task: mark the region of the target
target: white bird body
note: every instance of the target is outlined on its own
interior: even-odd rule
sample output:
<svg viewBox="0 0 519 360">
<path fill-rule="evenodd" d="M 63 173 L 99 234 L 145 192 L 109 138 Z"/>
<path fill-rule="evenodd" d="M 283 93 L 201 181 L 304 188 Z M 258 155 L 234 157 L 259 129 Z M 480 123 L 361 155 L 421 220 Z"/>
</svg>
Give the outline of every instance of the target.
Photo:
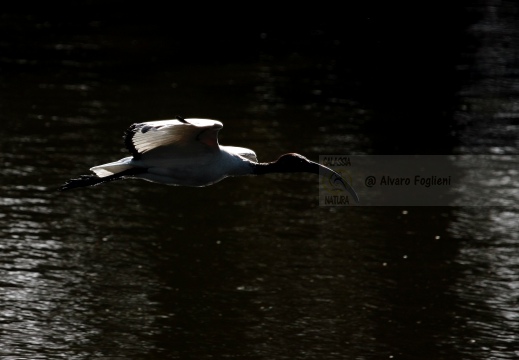
<svg viewBox="0 0 519 360">
<path fill-rule="evenodd" d="M 176 119 L 174 120 L 151 121 L 134 125 L 133 130 L 129 130 L 126 135 L 126 144 L 132 152 L 136 152 L 136 155 L 113 162 L 90 168 L 99 178 L 109 176 L 131 168 L 146 168 L 147 172 L 134 175 L 134 177 L 150 181 L 169 185 L 190 186 L 205 186 L 213 184 L 229 176 L 247 175 L 252 173 L 251 161 L 258 162 L 254 151 L 245 148 L 219 145 L 217 137 L 218 132 L 223 126 L 221 122 L 207 119 L 185 119 L 186 123 Z"/>
<path fill-rule="evenodd" d="M 215 153 L 203 154 L 199 154 L 196 156 L 176 156 L 136 160 L 132 157 L 126 157 L 118 161 L 96 166 L 90 169 L 100 178 L 112 175 L 128 169 L 136 167 L 140 168 L 144 166 L 148 172 L 134 175 L 134 177 L 150 181 L 169 185 L 188 186 L 205 186 L 213 184 L 229 176 L 249 175 L 252 171 L 251 166 L 251 161 L 242 155 L 242 151 L 247 149 L 228 146 L 220 146 L 220 151 Z"/>
<path fill-rule="evenodd" d="M 337 183 L 351 194 L 358 203 L 358 198 L 352 187 L 336 172 L 322 165 L 313 162 L 298 154 L 285 154 L 275 161 L 268 163 L 258 163 L 255 151 L 246 148 L 218 145 L 218 132 L 223 126 L 221 122 L 215 120 L 194 118 L 188 119 L 177 117 L 177 119 L 154 121 L 133 124 L 125 133 L 125 145 L 132 155 L 113 162 L 95 166 L 90 169 L 95 175 L 85 175 L 78 179 L 69 180 L 60 190 L 67 190 L 73 188 L 97 185 L 106 182 L 131 177 L 169 185 L 188 186 L 208 186 L 230 176 L 257 175 L 279 172 L 309 172 L 329 177 L 330 183 Z"/>
</svg>

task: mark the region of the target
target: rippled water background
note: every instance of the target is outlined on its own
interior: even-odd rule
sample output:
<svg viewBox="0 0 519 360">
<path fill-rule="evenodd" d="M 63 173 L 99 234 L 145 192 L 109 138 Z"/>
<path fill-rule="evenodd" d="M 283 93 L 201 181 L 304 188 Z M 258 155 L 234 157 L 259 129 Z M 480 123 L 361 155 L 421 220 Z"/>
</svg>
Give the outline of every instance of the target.
<svg viewBox="0 0 519 360">
<path fill-rule="evenodd" d="M 410 9 L 352 7 L 338 19 L 291 20 L 205 19 L 166 12 L 147 19 L 138 8 L 106 7 L 89 2 L 60 13 L 49 10 L 4 11 L 0 16 L 0 354 L 3 359 L 511 359 L 519 358 L 519 208 L 518 152 L 519 142 L 519 8 L 513 1 L 484 1 L 443 8 Z M 253 148 L 263 162 L 286 152 L 299 152 L 315 160 L 322 154 L 471 154 L 501 156 L 499 164 L 486 170 L 488 177 L 480 180 L 503 206 L 447 207 L 320 207 L 317 180 L 311 176 L 285 175 L 228 179 L 208 188 L 175 188 L 132 180 L 64 193 L 55 192 L 64 180 L 87 172 L 89 167 L 126 156 L 120 135 L 131 123 L 177 116 L 218 118 L 226 125 L 220 134 L 222 143 Z"/>
</svg>

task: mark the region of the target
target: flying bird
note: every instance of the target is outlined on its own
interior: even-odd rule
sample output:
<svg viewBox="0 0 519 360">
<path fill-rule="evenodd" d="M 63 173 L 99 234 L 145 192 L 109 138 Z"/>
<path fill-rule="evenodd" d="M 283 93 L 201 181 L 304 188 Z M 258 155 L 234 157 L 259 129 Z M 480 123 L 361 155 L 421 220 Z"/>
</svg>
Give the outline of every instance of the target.
<svg viewBox="0 0 519 360">
<path fill-rule="evenodd" d="M 255 152 L 246 148 L 220 145 L 218 141 L 218 132 L 224 125 L 217 120 L 177 117 L 176 119 L 144 122 L 131 125 L 124 134 L 124 143 L 131 155 L 117 161 L 95 166 L 90 169 L 95 175 L 85 175 L 68 181 L 58 189 L 63 191 L 75 188 L 93 186 L 111 181 L 129 178 L 137 178 L 161 184 L 199 187 L 211 185 L 229 176 L 260 175 L 272 173 L 313 173 L 325 177 L 334 188 L 348 191 L 355 201 L 360 202 L 353 187 L 335 171 L 318 163 L 309 160 L 300 154 L 290 153 L 282 155 L 275 161 L 264 163 L 258 162 Z"/>
</svg>

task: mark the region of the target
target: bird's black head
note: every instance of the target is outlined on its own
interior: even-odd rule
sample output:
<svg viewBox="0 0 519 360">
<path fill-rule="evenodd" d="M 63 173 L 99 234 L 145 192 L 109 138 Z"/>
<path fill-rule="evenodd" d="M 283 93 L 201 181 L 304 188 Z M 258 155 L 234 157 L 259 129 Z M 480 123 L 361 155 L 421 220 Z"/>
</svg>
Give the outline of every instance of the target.
<svg viewBox="0 0 519 360">
<path fill-rule="evenodd" d="M 301 155 L 294 153 L 289 153 L 281 156 L 275 161 L 268 163 L 260 163 L 255 165 L 254 173 L 258 175 L 270 173 L 284 173 L 307 172 L 312 173 L 319 174 L 319 164 L 316 163 L 309 160 L 305 157 Z"/>
<path fill-rule="evenodd" d="M 314 162 L 299 154 L 293 153 L 289 153 L 281 156 L 275 161 L 268 163 L 257 163 L 251 164 L 252 168 L 252 174 L 257 175 L 262 175 L 272 173 L 292 173 L 305 172 L 319 175 L 327 179 L 335 186 L 337 186 L 349 192 L 357 203 L 359 201 L 358 196 L 350 184 L 343 179 L 340 174 L 329 168 L 318 163 Z"/>
<path fill-rule="evenodd" d="M 276 172 L 305 172 L 319 174 L 319 167 L 316 163 L 309 160 L 305 157 L 299 154 L 293 153 L 288 153 L 281 156 L 275 161 L 271 163 Z"/>
</svg>

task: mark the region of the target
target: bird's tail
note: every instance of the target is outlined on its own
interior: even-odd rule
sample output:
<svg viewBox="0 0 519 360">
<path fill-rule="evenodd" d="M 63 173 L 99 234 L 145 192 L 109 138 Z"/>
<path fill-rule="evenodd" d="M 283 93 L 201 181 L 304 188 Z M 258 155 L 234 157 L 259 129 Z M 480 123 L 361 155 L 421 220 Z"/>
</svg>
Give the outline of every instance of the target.
<svg viewBox="0 0 519 360">
<path fill-rule="evenodd" d="M 107 182 L 123 179 L 124 177 L 137 175 L 146 171 L 145 169 L 137 168 L 132 168 L 107 176 L 103 177 L 99 177 L 95 175 L 82 175 L 78 178 L 69 180 L 59 188 L 59 191 L 64 191 L 76 188 L 94 186 Z"/>
</svg>

